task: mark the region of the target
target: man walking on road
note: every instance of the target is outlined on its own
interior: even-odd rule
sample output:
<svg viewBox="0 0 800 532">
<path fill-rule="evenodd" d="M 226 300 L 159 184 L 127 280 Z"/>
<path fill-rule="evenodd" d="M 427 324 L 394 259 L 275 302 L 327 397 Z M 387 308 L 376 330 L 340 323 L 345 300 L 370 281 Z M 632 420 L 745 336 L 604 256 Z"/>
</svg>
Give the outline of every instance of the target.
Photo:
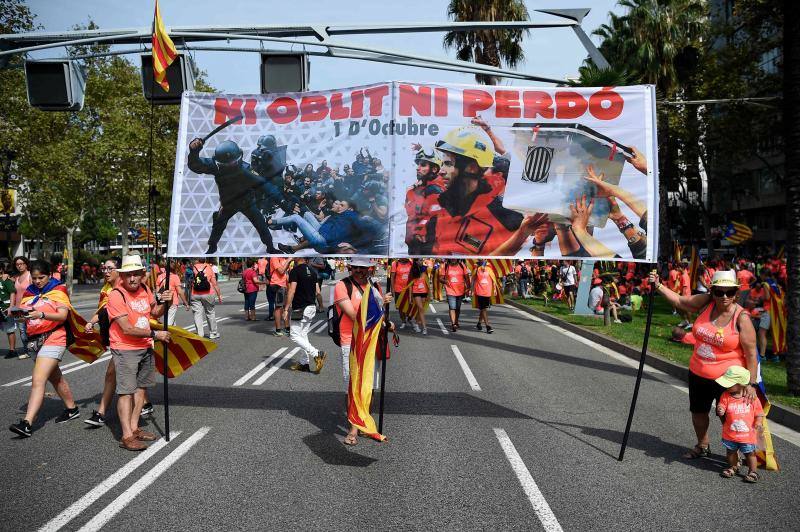
<svg viewBox="0 0 800 532">
<path fill-rule="evenodd" d="M 139 417 L 145 400 L 145 389 L 155 385 L 155 369 L 153 357 L 153 339 L 169 343 L 171 334 L 165 330 L 154 331 L 150 329 L 150 318 L 158 318 L 164 314 L 165 304 L 156 300 L 152 292 L 144 286 L 145 270 L 139 255 L 125 256 L 119 270 L 120 284 L 109 293 L 108 306 L 110 348 L 116 369 L 116 392 L 118 396 L 117 410 L 122 430 L 120 447 L 133 451 L 140 451 L 148 448 L 143 442 L 157 440 L 156 435 L 138 428 Z M 172 293 L 168 289 L 159 295 L 167 302 L 172 298 Z"/>
<path fill-rule="evenodd" d="M 285 258 L 272 257 L 269 262 L 270 276 L 268 291 L 272 293 L 275 308 L 274 312 L 275 326 L 274 336 L 284 336 L 290 334 L 289 326 L 290 314 L 285 310 L 286 290 L 288 278 L 287 270 L 289 260 Z"/>
<path fill-rule="evenodd" d="M 319 293 L 319 287 L 317 283 L 317 274 L 309 265 L 307 259 L 298 257 L 295 261 L 295 267 L 290 271 L 288 279 L 288 293 L 286 299 L 286 313 L 296 310 L 301 311 L 302 315 L 300 322 L 291 324 L 290 333 L 290 339 L 301 348 L 303 354 L 300 362 L 295 362 L 290 366 L 294 371 L 310 372 L 311 358 L 314 362 L 314 373 L 319 373 L 324 365 L 327 356 L 324 351 L 320 351 L 311 344 L 308 337 L 311 326 L 316 314 L 316 300 Z"/>
<path fill-rule="evenodd" d="M 192 268 L 193 276 L 191 305 L 197 334 L 203 337 L 204 333 L 203 318 L 208 323 L 210 339 L 215 339 L 219 337 L 215 313 L 216 302 L 222 303 L 221 293 L 211 266 L 201 256 Z"/>
</svg>

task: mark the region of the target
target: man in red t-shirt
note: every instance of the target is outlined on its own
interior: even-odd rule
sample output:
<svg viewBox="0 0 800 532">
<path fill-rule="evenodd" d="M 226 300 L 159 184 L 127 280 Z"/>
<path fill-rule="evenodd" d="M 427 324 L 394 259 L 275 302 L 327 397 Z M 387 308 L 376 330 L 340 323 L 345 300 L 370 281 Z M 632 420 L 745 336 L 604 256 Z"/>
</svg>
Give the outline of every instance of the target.
<svg viewBox="0 0 800 532">
<path fill-rule="evenodd" d="M 486 326 L 486 332 L 492 335 L 493 329 L 488 322 L 488 309 L 491 305 L 491 299 L 497 292 L 494 275 L 487 266 L 485 260 L 482 260 L 474 272 L 473 281 L 473 293 L 476 298 L 478 307 L 480 311 L 478 321 L 476 328 L 481 331 L 483 322 Z"/>
<path fill-rule="evenodd" d="M 468 292 L 470 284 L 470 279 L 468 270 L 460 260 L 454 259 L 448 259 L 447 264 L 440 267 L 439 271 L 447 296 L 452 332 L 456 332 L 460 327 L 459 320 L 462 301 L 464 297 Z"/>
<path fill-rule="evenodd" d="M 125 256 L 118 271 L 120 279 L 119 285 L 109 293 L 107 309 L 110 325 L 109 333 L 110 348 L 116 369 L 116 392 L 118 396 L 117 410 L 122 429 L 121 448 L 138 452 L 147 448 L 143 441 L 156 441 L 156 435 L 138 428 L 138 422 L 145 399 L 145 389 L 155 385 L 155 369 L 152 349 L 154 340 L 170 342 L 170 332 L 162 330 L 155 331 L 150 329 L 150 318 L 157 318 L 164 314 L 165 307 L 144 284 L 145 271 L 139 255 Z M 166 290 L 159 295 L 167 302 L 173 297 L 172 292 Z"/>
<path fill-rule="evenodd" d="M 289 260 L 285 258 L 273 257 L 269 261 L 270 276 L 268 289 L 271 293 L 274 299 L 275 308 L 274 313 L 275 327 L 274 336 L 288 336 L 290 333 L 289 320 L 291 311 L 284 311 L 286 297 L 287 293 L 288 273 Z"/>
<path fill-rule="evenodd" d="M 212 266 L 206 262 L 205 258 L 199 258 L 193 267 L 193 279 L 191 303 L 197 335 L 204 336 L 204 317 L 209 329 L 209 339 L 219 338 L 217 323 L 215 313 L 215 306 L 217 302 L 222 303 L 222 296 Z"/>
</svg>

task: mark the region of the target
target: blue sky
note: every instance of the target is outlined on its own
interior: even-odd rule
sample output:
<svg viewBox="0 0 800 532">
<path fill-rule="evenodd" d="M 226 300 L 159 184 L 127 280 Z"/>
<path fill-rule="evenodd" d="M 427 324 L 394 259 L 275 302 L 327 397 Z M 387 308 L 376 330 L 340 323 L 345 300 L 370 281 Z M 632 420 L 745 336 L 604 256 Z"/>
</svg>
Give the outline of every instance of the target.
<svg viewBox="0 0 800 532">
<path fill-rule="evenodd" d="M 190 25 L 303 24 L 316 23 L 345 25 L 379 23 L 446 22 L 447 0 L 411 0 L 386 2 L 299 0 L 284 1 L 250 0 L 160 0 L 162 16 L 167 26 Z M 74 24 L 85 23 L 91 18 L 103 29 L 150 27 L 154 0 L 28 0 L 28 4 L 45 31 L 69 30 Z M 475 83 L 472 75 L 362 61 L 311 57 L 310 90 L 320 90 L 394 80 Z M 526 61 L 517 69 L 543 76 L 562 79 L 575 74 L 586 54 L 572 30 L 567 27 L 533 30 L 524 42 Z M 222 91 L 232 93 L 259 93 L 258 53 L 196 52 L 195 57 L 198 67 L 205 71 L 212 85 Z M 441 33 L 336 37 L 340 41 L 398 50 L 421 55 L 454 59 L 454 51 L 444 52 Z M 607 20 L 609 10 L 618 10 L 615 0 L 576 0 L 572 2 L 551 0 L 525 2 L 534 21 L 556 20 L 548 15 L 532 12 L 536 9 L 590 7 L 591 11 L 582 24 L 588 34 Z M 36 54 L 37 58 L 63 56 L 63 49 Z M 529 85 L 537 83 L 507 79 L 504 84 Z M 265 44 L 269 49 L 290 48 L 284 45 Z M 258 45 L 252 41 L 242 44 L 249 47 Z"/>
</svg>

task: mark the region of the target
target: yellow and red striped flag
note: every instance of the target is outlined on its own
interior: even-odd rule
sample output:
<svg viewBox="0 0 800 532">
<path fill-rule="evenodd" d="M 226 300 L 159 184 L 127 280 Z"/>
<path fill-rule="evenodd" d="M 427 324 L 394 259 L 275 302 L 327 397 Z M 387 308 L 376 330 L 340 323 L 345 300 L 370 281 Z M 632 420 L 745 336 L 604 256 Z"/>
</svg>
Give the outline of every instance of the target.
<svg viewBox="0 0 800 532">
<path fill-rule="evenodd" d="M 375 421 L 370 412 L 370 408 L 373 390 L 374 371 L 376 360 L 376 352 L 384 318 L 384 310 L 381 297 L 377 289 L 370 282 L 366 288 L 360 304 L 357 318 L 354 322 L 353 334 L 349 358 L 350 378 L 348 390 L 348 402 L 347 411 L 350 424 L 362 431 L 365 435 L 378 441 L 387 440 L 384 436 L 378 432 Z"/>
<path fill-rule="evenodd" d="M 198 362 L 209 353 L 217 348 L 216 343 L 210 340 L 175 326 L 171 326 L 167 328 L 171 335 L 171 340 L 168 345 L 169 359 L 166 376 L 173 379 Z M 165 371 L 164 366 L 164 355 L 163 344 L 156 343 L 153 350 L 156 369 L 163 375 Z M 163 324 L 151 319 L 150 324 L 153 330 L 163 330 Z"/>
<path fill-rule="evenodd" d="M 697 287 L 697 281 L 700 262 L 699 254 L 696 247 L 692 245 L 689 264 L 690 288 L 693 292 Z"/>
<path fill-rule="evenodd" d="M 768 296 L 769 307 L 768 310 L 771 320 L 770 329 L 772 336 L 774 354 L 784 353 L 788 350 L 787 339 L 787 319 L 788 315 L 785 300 L 785 295 L 779 285 L 775 281 L 765 283 Z"/>
<path fill-rule="evenodd" d="M 675 263 L 680 263 L 682 259 L 683 246 L 682 246 L 676 241 L 674 241 L 673 258 Z"/>
<path fill-rule="evenodd" d="M 431 283 L 433 296 L 433 301 L 441 301 L 442 287 L 442 283 L 440 273 L 442 271 L 443 265 L 436 262 L 432 270 L 432 279 Z"/>
<path fill-rule="evenodd" d="M 406 288 L 399 293 L 397 298 L 395 301 L 395 305 L 398 311 L 411 318 L 417 318 L 419 311 L 418 307 L 414 303 L 411 290 L 413 285 L 409 284 Z"/>
<path fill-rule="evenodd" d="M 752 229 L 747 226 L 746 224 L 732 221 L 728 225 L 723 236 L 723 238 L 734 244 L 740 244 L 752 238 L 753 234 Z"/>
<path fill-rule="evenodd" d="M 169 85 L 166 79 L 166 71 L 170 64 L 174 61 L 178 54 L 176 49 L 164 26 L 159 7 L 158 0 L 156 0 L 153 25 L 152 48 L 153 71 L 156 82 L 160 84 L 165 91 L 169 91 Z"/>
<path fill-rule="evenodd" d="M 505 304 L 502 287 L 497 273 L 490 263 L 492 261 L 487 261 L 487 269 L 493 282 L 495 289 L 490 301 L 492 305 Z M 478 303 L 475 294 L 473 294 L 471 304 L 473 308 L 477 308 Z M 471 277 L 475 279 L 475 272 L 478 266 L 476 263 L 475 267 L 471 269 Z M 508 259 L 499 259 L 503 261 Z M 504 265 L 500 265 L 502 268 Z"/>
</svg>

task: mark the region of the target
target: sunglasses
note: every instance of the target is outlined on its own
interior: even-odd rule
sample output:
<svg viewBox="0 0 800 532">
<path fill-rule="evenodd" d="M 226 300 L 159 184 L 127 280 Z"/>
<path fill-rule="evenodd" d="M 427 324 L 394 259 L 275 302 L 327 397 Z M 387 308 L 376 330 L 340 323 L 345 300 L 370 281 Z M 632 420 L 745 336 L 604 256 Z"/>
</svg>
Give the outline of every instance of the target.
<svg viewBox="0 0 800 532">
<path fill-rule="evenodd" d="M 713 289 L 712 292 L 715 297 L 724 297 L 733 298 L 737 293 L 739 289 L 733 288 L 727 290 L 717 289 Z"/>
</svg>

